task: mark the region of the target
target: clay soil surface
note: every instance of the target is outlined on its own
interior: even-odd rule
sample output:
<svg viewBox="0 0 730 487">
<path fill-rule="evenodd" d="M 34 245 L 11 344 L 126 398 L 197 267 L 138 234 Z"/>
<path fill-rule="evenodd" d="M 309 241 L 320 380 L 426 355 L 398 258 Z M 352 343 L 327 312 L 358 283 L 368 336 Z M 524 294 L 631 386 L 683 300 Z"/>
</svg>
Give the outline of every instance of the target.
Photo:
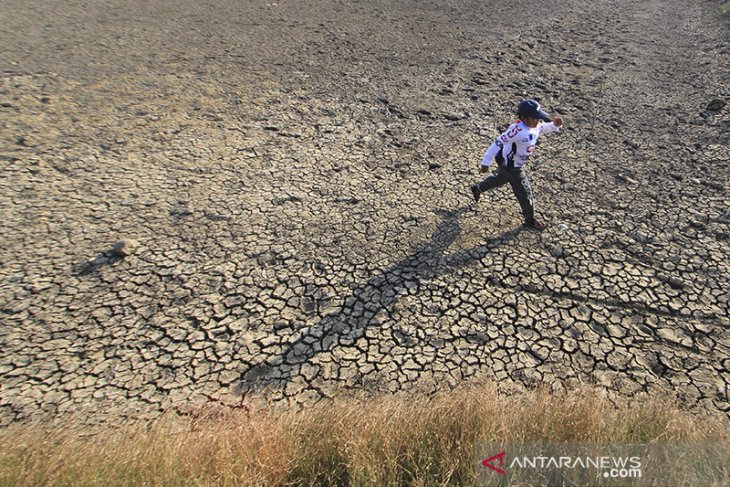
<svg viewBox="0 0 730 487">
<path fill-rule="evenodd" d="M 145 418 L 214 401 L 235 404 L 256 398 L 279 404 L 308 404 L 347 392 L 383 393 L 444 390 L 471 380 L 493 380 L 506 390 L 544 386 L 557 393 L 591 383 L 613 398 L 663 393 L 694 410 L 727 414 L 730 377 L 728 146 L 730 55 L 728 29 L 714 1 L 666 0 L 454 1 L 324 0 L 278 1 L 102 0 L 60 2 L 5 0 L 0 9 L 0 424 L 65 413 Z M 513 118 L 517 101 L 537 96 L 548 111 L 565 118 L 565 130 L 545 136 L 528 166 L 537 212 L 550 225 L 542 234 L 522 229 L 519 207 L 508 186 L 493 191 L 474 204 L 468 186 L 479 180 L 478 165 L 486 148 Z M 127 257 L 111 253 L 113 244 L 130 238 Z"/>
</svg>

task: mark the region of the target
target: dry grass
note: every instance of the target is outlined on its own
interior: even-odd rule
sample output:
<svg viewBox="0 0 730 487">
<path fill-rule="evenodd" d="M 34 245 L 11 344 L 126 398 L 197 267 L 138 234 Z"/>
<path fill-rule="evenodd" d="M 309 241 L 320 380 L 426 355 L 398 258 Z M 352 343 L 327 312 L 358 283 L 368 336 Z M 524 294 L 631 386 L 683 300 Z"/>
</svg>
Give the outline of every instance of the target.
<svg viewBox="0 0 730 487">
<path fill-rule="evenodd" d="M 44 425 L 18 425 L 0 431 L 0 486 L 182 485 L 466 485 L 474 483 L 474 455 L 476 443 L 499 440 L 524 441 L 638 442 L 684 440 L 729 441 L 730 427 L 724 418 L 699 418 L 677 408 L 671 400 L 652 399 L 616 407 L 591 390 L 576 391 L 562 398 L 538 391 L 508 397 L 498 395 L 493 385 L 480 385 L 437 396 L 392 396 L 369 400 L 341 399 L 313 409 L 277 413 L 233 411 L 198 416 L 194 418 L 163 418 L 153 424 L 139 424 L 117 429 L 106 428 L 81 437 L 74 429 Z"/>
</svg>

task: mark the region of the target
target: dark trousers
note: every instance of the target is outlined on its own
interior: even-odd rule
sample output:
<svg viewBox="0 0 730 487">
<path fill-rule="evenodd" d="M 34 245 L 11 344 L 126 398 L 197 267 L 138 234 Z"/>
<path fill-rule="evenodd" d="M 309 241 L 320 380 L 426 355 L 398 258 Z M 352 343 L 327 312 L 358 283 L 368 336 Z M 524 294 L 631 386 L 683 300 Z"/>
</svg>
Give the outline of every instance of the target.
<svg viewBox="0 0 730 487">
<path fill-rule="evenodd" d="M 506 168 L 500 165 L 498 169 L 483 181 L 477 185 L 480 192 L 485 192 L 493 188 L 499 187 L 509 183 L 519 203 L 526 222 L 532 222 L 534 218 L 534 209 L 531 188 L 526 175 L 521 168 Z"/>
</svg>

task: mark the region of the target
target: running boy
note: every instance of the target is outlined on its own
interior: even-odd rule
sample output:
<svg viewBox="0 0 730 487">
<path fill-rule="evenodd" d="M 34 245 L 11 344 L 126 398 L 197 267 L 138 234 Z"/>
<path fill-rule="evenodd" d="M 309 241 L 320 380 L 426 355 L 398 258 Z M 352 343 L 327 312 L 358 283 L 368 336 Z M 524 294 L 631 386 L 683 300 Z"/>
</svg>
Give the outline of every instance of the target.
<svg viewBox="0 0 730 487">
<path fill-rule="evenodd" d="M 546 225 L 535 218 L 531 189 L 527 178 L 522 168 L 535 149 L 540 134 L 559 131 L 563 124 L 563 120 L 557 116 L 552 122 L 549 116 L 536 100 L 524 100 L 518 105 L 517 114 L 519 119 L 506 130 L 487 150 L 481 163 L 480 172 L 487 172 L 492 160 L 496 160 L 499 168 L 482 182 L 471 186 L 473 197 L 477 203 L 482 193 L 499 186 L 509 183 L 521 207 L 526 227 L 542 230 Z"/>
</svg>

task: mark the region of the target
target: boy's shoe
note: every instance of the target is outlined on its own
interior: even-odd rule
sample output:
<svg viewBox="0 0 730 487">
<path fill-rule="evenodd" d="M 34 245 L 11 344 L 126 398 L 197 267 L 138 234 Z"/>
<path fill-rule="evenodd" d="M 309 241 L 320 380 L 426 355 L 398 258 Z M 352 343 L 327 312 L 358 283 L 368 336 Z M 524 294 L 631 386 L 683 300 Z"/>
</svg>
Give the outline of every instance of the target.
<svg viewBox="0 0 730 487">
<path fill-rule="evenodd" d="M 480 198 L 481 192 L 479 189 L 477 184 L 475 184 L 471 186 L 471 189 L 475 202 L 478 202 Z"/>
<path fill-rule="evenodd" d="M 534 218 L 533 217 L 532 221 L 526 222 L 524 224 L 525 227 L 539 231 L 541 231 L 545 229 L 547 225 L 544 223 Z"/>
</svg>

